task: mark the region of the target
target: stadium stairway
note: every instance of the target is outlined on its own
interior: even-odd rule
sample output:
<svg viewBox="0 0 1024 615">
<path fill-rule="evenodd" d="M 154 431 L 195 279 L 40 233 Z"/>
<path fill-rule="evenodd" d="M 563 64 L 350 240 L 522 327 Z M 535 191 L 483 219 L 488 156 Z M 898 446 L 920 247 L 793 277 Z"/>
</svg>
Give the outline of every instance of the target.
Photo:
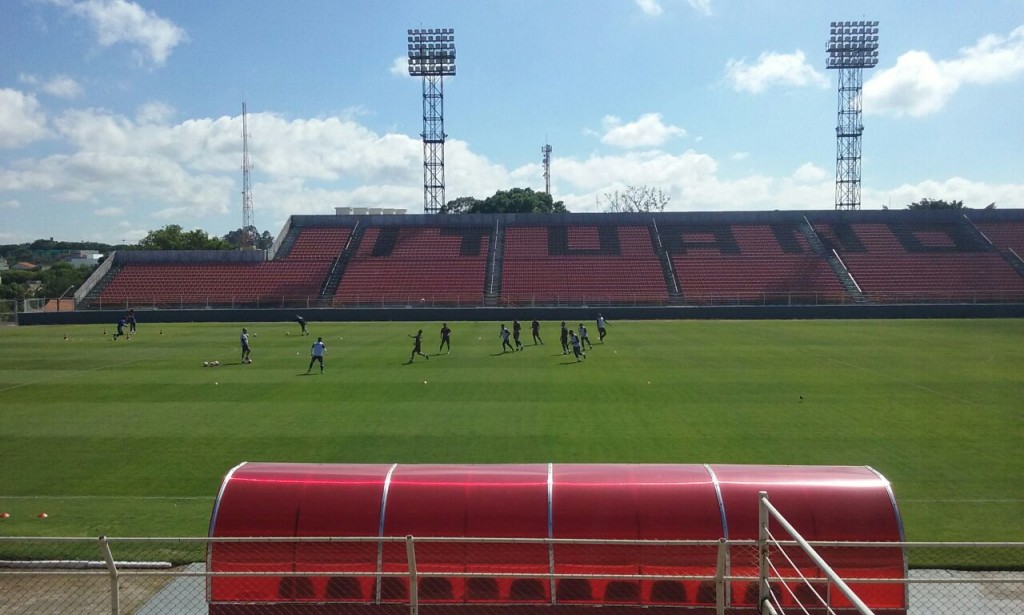
<svg viewBox="0 0 1024 615">
<path fill-rule="evenodd" d="M 859 287 L 851 274 L 834 250 L 828 250 L 805 215 L 800 229 L 815 253 L 825 259 L 845 290 L 853 299 L 855 303 L 865 304 L 870 302 Z"/>
<path fill-rule="evenodd" d="M 120 272 L 123 266 L 111 266 L 103 277 L 93 285 L 82 301 L 83 304 L 89 306 L 95 306 L 99 304 L 99 299 L 104 290 L 107 286 Z M 107 257 L 113 258 L 112 254 Z"/>
<path fill-rule="evenodd" d="M 287 258 L 291 251 L 303 227 L 291 226 L 288 231 L 287 235 L 283 239 L 274 256 L 275 260 Z"/>
<path fill-rule="evenodd" d="M 652 243 L 662 267 L 663 276 L 664 276 L 669 298 L 669 304 L 676 305 L 684 303 L 683 299 L 683 295 L 679 286 L 670 255 L 664 248 L 658 229 L 656 220 L 652 216 L 651 223 L 649 228 L 651 236 Z"/>
<path fill-rule="evenodd" d="M 976 234 L 995 251 L 1020 275 L 1024 278 L 1024 259 L 1011 248 L 998 246 L 985 234 L 983 230 L 976 225 L 965 213 L 963 218 Z"/>
<path fill-rule="evenodd" d="M 502 285 L 502 275 L 504 247 L 504 228 L 500 220 L 496 220 L 493 237 L 490 243 L 490 250 L 486 274 L 486 284 L 484 296 L 484 305 L 490 307 L 499 305 L 500 301 Z"/>
<path fill-rule="evenodd" d="M 360 221 L 356 223 L 345 247 L 334 260 L 327 278 L 320 290 L 317 303 L 322 306 L 331 306 L 344 272 L 353 255 L 359 246 L 367 226 Z"/>
</svg>

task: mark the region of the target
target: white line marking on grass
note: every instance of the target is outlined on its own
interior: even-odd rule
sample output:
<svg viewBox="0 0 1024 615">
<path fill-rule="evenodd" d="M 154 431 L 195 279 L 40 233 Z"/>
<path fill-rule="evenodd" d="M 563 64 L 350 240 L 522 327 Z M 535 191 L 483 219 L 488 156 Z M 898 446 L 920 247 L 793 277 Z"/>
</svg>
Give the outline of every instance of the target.
<svg viewBox="0 0 1024 615">
<path fill-rule="evenodd" d="M 130 359 L 109 364 L 95 367 L 83 370 L 78 370 L 73 374 L 84 374 L 111 368 L 120 365 L 137 362 L 141 360 L 152 359 L 161 355 L 155 353 L 152 355 Z M 2 393 L 27 386 L 39 384 L 58 379 L 67 378 L 66 374 L 60 374 L 51 376 L 37 380 L 18 384 L 5 388 L 0 389 L 0 393 Z"/>
<path fill-rule="evenodd" d="M 121 496 L 115 495 L 18 495 L 14 496 L 0 495 L 0 500 L 9 499 L 27 499 L 31 500 L 46 499 L 58 499 L 81 500 L 93 499 L 102 500 L 106 499 L 115 500 L 214 500 L 214 496 L 143 496 L 125 495 Z"/>
<path fill-rule="evenodd" d="M 977 403 L 960 397 L 939 391 L 901 378 L 897 378 L 878 370 L 835 358 L 822 355 L 815 355 L 809 352 L 808 354 L 846 366 L 854 368 L 886 378 L 891 381 L 895 382 L 956 401 L 973 406 L 977 406 Z"/>
<path fill-rule="evenodd" d="M 913 502 L 911 503 L 983 503 L 987 504 L 996 503 L 1012 503 L 1010 504 L 1024 503 L 1024 499 L 960 499 L 956 498 L 944 499 L 909 499 L 901 498 L 898 502 L 903 503 Z"/>
</svg>

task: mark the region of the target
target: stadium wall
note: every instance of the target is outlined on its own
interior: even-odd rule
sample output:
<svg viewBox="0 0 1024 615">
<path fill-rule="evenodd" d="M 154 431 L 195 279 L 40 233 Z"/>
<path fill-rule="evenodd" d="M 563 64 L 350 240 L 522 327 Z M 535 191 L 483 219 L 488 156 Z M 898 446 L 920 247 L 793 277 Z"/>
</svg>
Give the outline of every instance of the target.
<svg viewBox="0 0 1024 615">
<path fill-rule="evenodd" d="M 699 307 L 685 306 L 629 307 L 441 308 L 362 308 L 340 309 L 318 308 L 304 309 L 234 309 L 146 310 L 135 308 L 140 323 L 239 322 L 292 322 L 299 312 L 310 322 L 449 321 L 555 320 L 591 321 L 599 312 L 610 320 L 763 320 L 876 319 L 977 318 L 1024 318 L 1024 304 L 931 304 L 926 305 L 833 305 L 811 306 L 729 306 Z M 33 312 L 18 314 L 18 325 L 38 325 L 115 324 L 123 313 L 120 309 L 99 311 Z"/>
</svg>

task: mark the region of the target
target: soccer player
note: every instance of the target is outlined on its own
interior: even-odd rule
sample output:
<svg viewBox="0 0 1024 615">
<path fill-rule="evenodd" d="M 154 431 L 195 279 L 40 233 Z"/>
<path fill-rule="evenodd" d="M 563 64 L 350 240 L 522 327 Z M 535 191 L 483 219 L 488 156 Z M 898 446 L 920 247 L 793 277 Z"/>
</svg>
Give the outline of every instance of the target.
<svg viewBox="0 0 1024 615">
<path fill-rule="evenodd" d="M 592 344 L 589 339 L 588 332 L 586 328 L 583 323 L 580 323 L 578 328 L 579 330 L 579 335 L 581 346 L 588 345 L 592 350 Z"/>
<path fill-rule="evenodd" d="M 115 340 L 119 337 L 125 335 L 124 331 L 124 327 L 126 323 L 126 319 L 123 315 L 119 320 L 117 324 L 117 332 L 113 335 L 112 339 Z"/>
<path fill-rule="evenodd" d="M 420 355 L 429 360 L 429 356 L 422 353 L 421 349 L 422 335 L 423 332 L 421 328 L 416 335 L 410 335 L 408 336 L 414 339 L 414 347 L 410 356 L 408 363 L 412 363 L 416 355 Z"/>
<path fill-rule="evenodd" d="M 450 341 L 451 331 L 446 322 L 444 322 L 440 331 L 441 341 L 439 348 L 439 354 L 441 349 L 447 347 L 447 351 L 446 354 L 450 354 Z"/>
<path fill-rule="evenodd" d="M 300 325 L 301 330 L 299 335 L 309 335 L 306 325 L 306 321 L 303 316 L 297 314 L 296 318 L 296 322 Z"/>
<path fill-rule="evenodd" d="M 129 328 L 129 334 L 133 336 L 136 332 L 136 327 L 137 323 L 135 314 L 134 309 L 129 309 L 127 316 L 127 321 Z"/>
<path fill-rule="evenodd" d="M 576 334 L 576 333 L 570 330 L 569 332 L 570 342 L 574 355 L 577 361 L 578 362 L 586 358 L 586 354 L 582 351 L 580 339 Z"/>
<path fill-rule="evenodd" d="M 311 359 L 307 370 L 307 374 L 310 373 L 314 363 L 319 362 L 320 374 L 324 374 L 324 355 L 326 351 L 326 347 L 322 340 L 322 337 L 318 337 L 317 341 L 311 345 Z"/>
<path fill-rule="evenodd" d="M 520 340 L 521 330 L 522 327 L 519 321 L 516 319 L 513 323 L 513 338 L 515 342 L 516 350 L 523 350 L 523 345 Z"/>
<path fill-rule="evenodd" d="M 249 336 L 246 328 L 243 328 L 240 336 L 241 354 L 241 363 L 246 364 L 251 362 L 249 340 Z"/>
<path fill-rule="evenodd" d="M 531 324 L 533 340 L 535 345 L 539 343 L 543 346 L 543 342 L 540 335 L 540 324 L 535 318 Z"/>
<path fill-rule="evenodd" d="M 504 353 L 507 346 L 510 351 L 515 351 L 515 348 L 511 344 L 509 340 L 510 333 L 503 323 L 502 325 L 501 323 L 500 336 L 502 339 L 502 353 Z"/>
<path fill-rule="evenodd" d="M 599 342 L 602 344 L 606 335 L 606 322 L 602 315 L 599 313 L 596 321 L 597 327 L 599 334 Z"/>
<path fill-rule="evenodd" d="M 569 353 L 569 332 L 564 321 L 561 322 L 560 339 L 564 356 Z"/>
</svg>

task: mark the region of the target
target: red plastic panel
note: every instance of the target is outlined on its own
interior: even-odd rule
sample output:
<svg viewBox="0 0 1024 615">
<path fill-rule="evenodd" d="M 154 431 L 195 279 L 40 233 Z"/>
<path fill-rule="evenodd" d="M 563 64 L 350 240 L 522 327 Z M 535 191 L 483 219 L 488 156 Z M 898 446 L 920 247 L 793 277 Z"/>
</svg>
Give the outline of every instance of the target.
<svg viewBox="0 0 1024 615">
<path fill-rule="evenodd" d="M 758 493 L 765 490 L 771 503 L 807 541 L 903 541 L 901 522 L 887 481 L 869 468 L 844 466 L 769 466 L 711 465 L 711 469 L 719 482 L 726 513 L 729 539 L 756 539 L 758 535 Z M 886 578 L 903 579 L 905 562 L 901 549 L 826 548 L 818 548 L 819 553 L 841 577 Z M 875 608 L 906 608 L 906 593 L 900 584 L 853 587 Z M 805 569 L 815 569 L 811 560 L 795 549 L 789 552 L 796 566 Z M 734 574 L 756 574 L 756 562 L 748 562 L 746 570 L 741 569 L 734 557 Z M 776 523 L 771 523 L 781 540 L 791 538 Z M 845 602 L 840 595 L 835 604 L 844 606 Z"/>
<path fill-rule="evenodd" d="M 225 480 L 211 522 L 212 537 L 280 536 L 389 538 L 385 541 L 294 543 L 216 543 L 209 553 L 211 571 L 308 572 L 304 577 L 215 578 L 210 587 L 211 602 L 375 602 L 378 590 L 383 603 L 402 604 L 408 597 L 407 579 L 362 577 L 351 573 L 408 572 L 405 535 L 415 536 L 421 600 L 431 602 L 602 604 L 705 604 L 707 593 L 700 583 L 592 579 L 607 574 L 711 575 L 716 565 L 717 546 L 589 545 L 586 539 L 643 540 L 685 540 L 752 539 L 758 536 L 758 491 L 767 491 L 772 502 L 807 540 L 898 541 L 902 538 L 899 517 L 887 481 L 868 467 L 834 467 L 640 464 L 563 464 L 549 465 L 333 465 L 252 463 L 239 466 Z M 891 578 L 903 575 L 904 557 L 897 549 L 836 549 L 822 554 L 844 576 Z M 433 537 L 504 538 L 548 538 L 581 540 L 575 544 L 439 542 L 424 540 Z M 874 607 L 905 609 L 902 587 L 871 588 Z M 738 547 L 731 555 L 733 575 L 756 575 L 756 557 Z M 513 572 L 529 576 L 517 578 L 478 577 L 471 582 L 459 574 L 467 572 L 489 575 Z M 586 577 L 550 579 L 552 560 L 555 574 Z M 747 588 L 737 584 L 733 592 L 745 595 Z"/>
</svg>

